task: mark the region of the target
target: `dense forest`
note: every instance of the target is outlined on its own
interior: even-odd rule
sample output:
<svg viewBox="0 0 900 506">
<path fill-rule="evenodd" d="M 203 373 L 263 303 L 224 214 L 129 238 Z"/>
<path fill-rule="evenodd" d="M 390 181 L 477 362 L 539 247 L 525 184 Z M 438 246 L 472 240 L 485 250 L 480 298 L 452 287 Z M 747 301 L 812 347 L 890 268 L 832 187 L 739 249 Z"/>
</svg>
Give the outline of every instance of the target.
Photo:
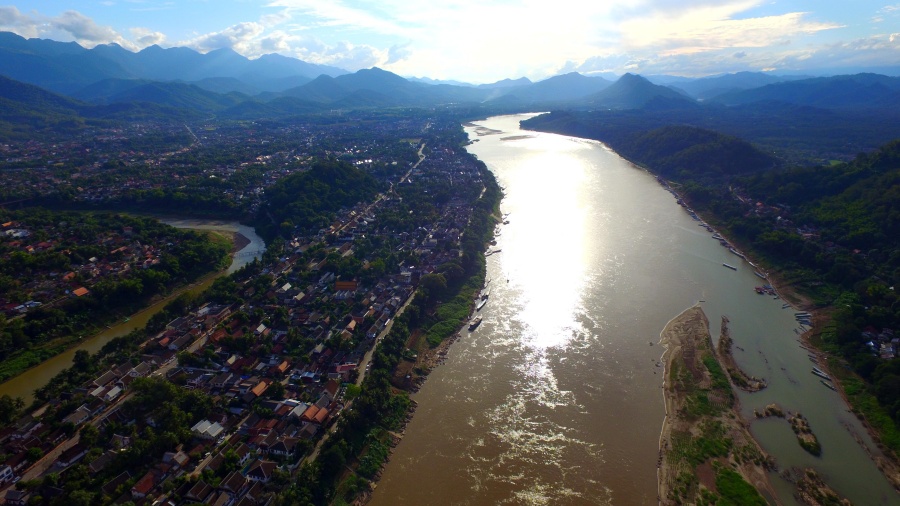
<svg viewBox="0 0 900 506">
<path fill-rule="evenodd" d="M 761 151 L 750 144 L 737 138 L 694 127 L 680 126 L 667 126 L 643 133 L 637 133 L 626 137 L 612 145 L 615 150 L 627 158 L 646 166 L 653 167 L 654 172 L 666 178 L 682 179 L 687 177 L 698 180 L 715 180 L 772 168 L 778 165 L 778 161 L 772 156 Z"/>
<path fill-rule="evenodd" d="M 273 187 L 266 190 L 266 204 L 261 210 L 255 224 L 257 232 L 268 241 L 280 234 L 289 234 L 296 228 L 307 231 L 329 226 L 335 212 L 344 207 L 350 207 L 359 202 L 371 201 L 372 197 L 386 187 L 364 172 L 345 162 L 334 160 L 318 160 L 311 164 L 309 170 L 289 176 L 278 181 Z"/>
<path fill-rule="evenodd" d="M 858 153 L 872 151 L 892 140 L 900 129 L 900 117 L 895 111 L 871 109 L 831 110 L 774 102 L 761 102 L 752 104 L 728 107 L 723 105 L 712 104 L 668 108 L 664 107 L 623 110 L 558 111 L 536 117 L 523 123 L 522 127 L 600 140 L 612 146 L 632 136 L 668 126 L 692 126 L 739 138 L 752 143 L 767 153 L 772 153 L 789 165 L 808 165 L 836 160 L 851 161 Z"/>
</svg>

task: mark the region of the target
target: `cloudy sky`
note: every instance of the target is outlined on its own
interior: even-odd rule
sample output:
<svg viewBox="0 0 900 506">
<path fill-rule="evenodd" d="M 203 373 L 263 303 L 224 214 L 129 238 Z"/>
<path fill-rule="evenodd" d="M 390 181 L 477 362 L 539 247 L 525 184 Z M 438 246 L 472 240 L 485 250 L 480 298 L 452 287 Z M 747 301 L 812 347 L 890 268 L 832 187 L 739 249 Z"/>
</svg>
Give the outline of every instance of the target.
<svg viewBox="0 0 900 506">
<path fill-rule="evenodd" d="M 698 76 L 745 70 L 767 70 L 810 73 L 900 66 L 900 3 L 864 0 L 720 0 L 122 0 L 32 0 L 0 7 L 0 29 L 25 36 L 77 42 L 87 47 L 114 42 L 135 51 L 153 44 L 190 47 L 202 52 L 227 46 L 250 58 L 275 52 L 312 62 L 332 65 L 351 70 L 378 66 L 405 76 L 423 76 L 480 83 L 521 76 L 537 79 L 574 70 L 586 74 L 605 72 Z"/>
</svg>

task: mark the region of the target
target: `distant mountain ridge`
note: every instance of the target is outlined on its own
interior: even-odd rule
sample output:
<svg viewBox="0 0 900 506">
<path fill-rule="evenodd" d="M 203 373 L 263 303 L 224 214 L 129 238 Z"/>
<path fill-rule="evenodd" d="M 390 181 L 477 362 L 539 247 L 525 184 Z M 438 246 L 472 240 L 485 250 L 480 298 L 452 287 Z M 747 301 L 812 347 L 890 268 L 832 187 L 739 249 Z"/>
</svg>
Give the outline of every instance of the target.
<svg viewBox="0 0 900 506">
<path fill-rule="evenodd" d="M 54 91 L 68 94 L 105 79 L 146 79 L 158 81 L 198 81 L 210 78 L 235 78 L 265 91 L 267 82 L 302 77 L 308 80 L 322 74 L 335 76 L 349 73 L 336 67 L 314 64 L 275 54 L 270 54 L 251 60 L 229 49 L 219 49 L 203 54 L 188 48 L 178 47 L 164 49 L 156 45 L 150 46 L 136 53 L 127 50 L 116 44 L 100 45 L 88 50 L 73 42 L 67 43 L 41 39 L 27 39 L 9 32 L 0 32 L 0 73 L 14 79 Z M 296 85 L 296 81 L 288 83 Z"/>
<path fill-rule="evenodd" d="M 722 94 L 711 100 L 727 105 L 741 105 L 758 102 L 782 102 L 799 105 L 832 109 L 851 108 L 872 108 L 876 109 L 893 108 L 900 108 L 900 77 L 890 77 L 877 74 L 857 74 L 851 75 L 813 78 L 776 83 L 750 89 Z"/>
</svg>

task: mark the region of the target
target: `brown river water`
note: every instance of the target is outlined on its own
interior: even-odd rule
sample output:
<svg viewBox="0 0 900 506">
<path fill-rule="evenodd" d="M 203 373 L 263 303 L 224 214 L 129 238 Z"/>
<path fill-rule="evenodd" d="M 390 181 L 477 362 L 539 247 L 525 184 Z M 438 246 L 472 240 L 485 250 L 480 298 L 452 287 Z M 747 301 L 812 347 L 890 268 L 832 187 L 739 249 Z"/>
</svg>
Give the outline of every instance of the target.
<svg viewBox="0 0 900 506">
<path fill-rule="evenodd" d="M 597 142 L 517 129 L 522 116 L 493 117 L 476 123 L 502 132 L 480 137 L 473 126 L 466 129 L 474 143 L 467 149 L 486 163 L 506 192 L 500 208 L 509 223 L 499 226 L 495 253 L 488 257 L 489 303 L 480 311 L 485 323 L 453 344 L 447 361 L 433 372 L 421 390 L 413 396 L 419 406 L 374 493 L 371 505 L 611 504 L 616 506 L 657 504 L 656 459 L 663 414 L 659 334 L 669 320 L 699 301 L 712 323 L 713 339 L 718 339 L 720 316 L 728 315 L 738 364 L 752 375 L 765 377 L 771 386 L 760 393 L 739 395 L 746 415 L 773 402 L 807 417 L 824 448 L 820 459 L 801 450 L 787 422 L 753 422 L 752 431 L 782 467 L 814 467 L 836 489 L 859 505 L 898 504 L 900 500 L 851 434 L 859 434 L 865 445 L 875 447 L 837 394 L 820 384 L 804 351 L 798 345 L 792 308 L 782 309 L 783 301 L 755 294 L 753 287 L 762 284 L 753 267 L 727 250 L 681 208 L 655 178 Z M 789 484 L 773 474 L 781 503 L 795 504 Z"/>
</svg>

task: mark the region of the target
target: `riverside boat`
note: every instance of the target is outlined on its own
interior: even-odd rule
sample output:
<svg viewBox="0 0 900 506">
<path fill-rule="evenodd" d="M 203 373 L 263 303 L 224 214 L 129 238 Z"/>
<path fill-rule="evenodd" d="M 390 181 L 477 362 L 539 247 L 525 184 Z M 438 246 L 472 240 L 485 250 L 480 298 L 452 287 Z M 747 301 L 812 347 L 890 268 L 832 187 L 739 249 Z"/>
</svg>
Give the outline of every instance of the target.
<svg viewBox="0 0 900 506">
<path fill-rule="evenodd" d="M 821 383 L 833 391 L 837 391 L 835 387 L 831 384 L 823 380 L 820 380 Z"/>
<path fill-rule="evenodd" d="M 722 263 L 723 266 L 735 271 L 737 270 L 737 267 L 731 265 L 726 263 Z"/>
<path fill-rule="evenodd" d="M 814 374 L 824 379 L 831 381 L 831 377 L 816 367 L 813 367 L 812 372 Z"/>
<path fill-rule="evenodd" d="M 468 329 L 470 331 L 474 331 L 482 322 L 483 318 L 480 316 L 477 317 L 471 320 Z"/>
<path fill-rule="evenodd" d="M 487 303 L 488 302 L 486 298 L 481 300 L 480 300 L 476 306 L 476 311 L 480 311 Z"/>
</svg>

